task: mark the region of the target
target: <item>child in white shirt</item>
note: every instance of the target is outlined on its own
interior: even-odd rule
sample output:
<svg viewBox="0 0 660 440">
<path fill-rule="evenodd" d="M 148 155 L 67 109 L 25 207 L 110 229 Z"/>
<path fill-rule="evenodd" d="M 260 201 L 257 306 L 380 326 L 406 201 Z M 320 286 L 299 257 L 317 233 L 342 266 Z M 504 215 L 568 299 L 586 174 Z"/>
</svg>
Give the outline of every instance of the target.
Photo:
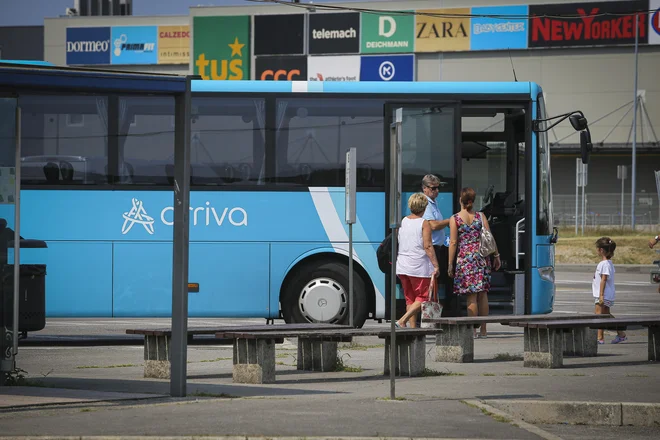
<svg viewBox="0 0 660 440">
<path fill-rule="evenodd" d="M 596 241 L 596 246 L 598 254 L 602 259 L 597 266 L 592 283 L 592 293 L 595 300 L 595 314 L 610 314 L 610 309 L 613 305 L 615 300 L 615 287 L 614 278 L 615 270 L 611 259 L 614 254 L 616 243 L 608 237 L 603 237 Z M 614 344 L 628 340 L 624 331 L 618 331 L 616 338 L 611 342 Z M 598 329 L 598 344 L 604 344 L 604 329 Z"/>
</svg>

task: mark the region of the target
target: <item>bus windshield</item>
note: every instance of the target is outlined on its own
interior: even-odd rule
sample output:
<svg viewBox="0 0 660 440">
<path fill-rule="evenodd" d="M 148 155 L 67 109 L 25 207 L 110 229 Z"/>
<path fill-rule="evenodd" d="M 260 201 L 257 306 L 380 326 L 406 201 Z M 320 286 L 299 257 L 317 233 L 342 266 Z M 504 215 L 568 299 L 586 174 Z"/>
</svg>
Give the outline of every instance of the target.
<svg viewBox="0 0 660 440">
<path fill-rule="evenodd" d="M 537 133 L 538 153 L 538 207 L 537 230 L 537 235 L 551 235 L 553 228 L 552 191 L 550 161 L 550 144 L 549 146 L 547 131 L 540 131 Z M 546 108 L 543 94 L 538 94 L 537 109 L 539 119 L 543 119 L 547 118 Z M 540 128 L 545 129 L 547 123 L 543 122 Z"/>
</svg>

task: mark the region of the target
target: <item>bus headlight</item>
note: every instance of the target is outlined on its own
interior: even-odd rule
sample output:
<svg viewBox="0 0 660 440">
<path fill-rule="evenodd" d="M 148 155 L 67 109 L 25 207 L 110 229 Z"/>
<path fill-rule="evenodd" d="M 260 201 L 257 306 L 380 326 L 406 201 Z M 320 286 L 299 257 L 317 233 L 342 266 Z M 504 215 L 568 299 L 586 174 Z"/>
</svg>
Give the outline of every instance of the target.
<svg viewBox="0 0 660 440">
<path fill-rule="evenodd" d="M 554 284 L 555 282 L 555 277 L 554 268 L 551 266 L 547 266 L 549 267 L 544 267 L 538 268 L 538 271 L 541 279 L 549 282 Z"/>
</svg>

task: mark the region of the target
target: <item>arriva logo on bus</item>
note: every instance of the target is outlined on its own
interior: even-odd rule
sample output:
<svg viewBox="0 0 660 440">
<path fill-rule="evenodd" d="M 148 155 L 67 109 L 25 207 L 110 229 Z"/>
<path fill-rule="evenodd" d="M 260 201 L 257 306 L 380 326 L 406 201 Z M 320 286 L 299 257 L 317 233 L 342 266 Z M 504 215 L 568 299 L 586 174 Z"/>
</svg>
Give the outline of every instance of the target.
<svg viewBox="0 0 660 440">
<path fill-rule="evenodd" d="M 248 214 L 243 208 L 239 207 L 230 208 L 226 207 L 222 210 L 221 214 L 207 201 L 204 206 L 198 207 L 190 207 L 192 225 L 196 226 L 200 224 L 207 226 L 214 224 L 221 227 L 226 221 L 233 226 L 248 226 Z M 122 227 L 122 234 L 125 235 L 137 224 L 143 226 L 150 235 L 154 234 L 154 218 L 148 215 L 142 201 L 134 198 L 133 197 L 131 210 L 123 213 L 124 223 Z M 163 224 L 167 226 L 173 226 L 173 213 L 174 209 L 171 205 L 162 209 L 160 215 L 160 219 Z"/>
</svg>

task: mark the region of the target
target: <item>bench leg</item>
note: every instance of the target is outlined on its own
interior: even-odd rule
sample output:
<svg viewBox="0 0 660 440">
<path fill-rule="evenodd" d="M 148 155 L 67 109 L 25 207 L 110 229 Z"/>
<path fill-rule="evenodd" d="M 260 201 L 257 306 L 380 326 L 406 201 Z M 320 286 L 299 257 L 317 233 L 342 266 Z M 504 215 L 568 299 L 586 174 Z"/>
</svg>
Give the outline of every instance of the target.
<svg viewBox="0 0 660 440">
<path fill-rule="evenodd" d="M 254 384 L 271 383 L 275 382 L 275 339 L 235 339 L 233 349 L 233 382 L 238 383 L 247 383 Z"/>
<path fill-rule="evenodd" d="M 660 327 L 656 326 L 648 326 L 648 361 L 660 361 Z"/>
<path fill-rule="evenodd" d="M 395 371 L 395 375 L 400 376 L 421 376 L 425 370 L 425 360 L 426 336 L 420 336 L 397 338 L 396 344 Z M 384 375 L 390 375 L 390 345 L 391 338 L 385 338 L 385 345 L 384 368 Z"/>
<path fill-rule="evenodd" d="M 331 341 L 324 341 L 316 339 L 298 337 L 298 344 L 297 369 L 301 370 L 326 372 L 335 370 L 337 365 L 337 357 L 338 343 Z"/>
<path fill-rule="evenodd" d="M 443 324 L 441 327 L 443 332 L 436 335 L 436 362 L 445 362 L 464 363 L 473 362 L 474 358 L 474 344 L 473 333 L 474 325 L 451 325 Z"/>
<path fill-rule="evenodd" d="M 144 377 L 149 378 L 170 379 L 171 366 L 170 362 L 171 358 L 170 352 L 171 336 L 161 336 L 145 335 L 144 344 Z"/>
<path fill-rule="evenodd" d="M 524 367 L 545 368 L 559 368 L 563 366 L 563 339 L 562 331 L 557 329 L 547 329 L 525 328 L 524 337 Z"/>
<path fill-rule="evenodd" d="M 563 353 L 564 356 L 571 356 L 592 357 L 597 356 L 598 347 L 597 338 L 597 329 L 583 328 L 576 328 L 564 332 L 563 335 L 564 346 Z"/>
</svg>

